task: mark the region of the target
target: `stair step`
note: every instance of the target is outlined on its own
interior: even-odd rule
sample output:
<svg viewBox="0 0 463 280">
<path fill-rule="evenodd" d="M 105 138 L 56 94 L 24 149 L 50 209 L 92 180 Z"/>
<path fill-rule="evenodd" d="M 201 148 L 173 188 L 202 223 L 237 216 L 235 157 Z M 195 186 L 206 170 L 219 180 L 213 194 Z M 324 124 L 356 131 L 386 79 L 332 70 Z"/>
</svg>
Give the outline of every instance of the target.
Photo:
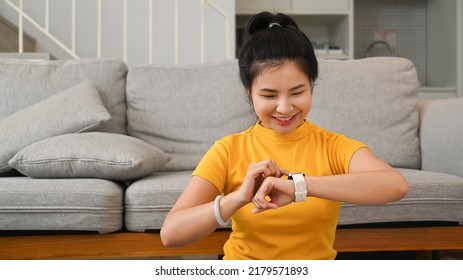
<svg viewBox="0 0 463 280">
<path fill-rule="evenodd" d="M 35 61 L 51 60 L 51 56 L 49 53 L 33 52 L 22 53 L 6 52 L 0 52 L 0 58 L 13 58 L 30 60 Z"/>
</svg>

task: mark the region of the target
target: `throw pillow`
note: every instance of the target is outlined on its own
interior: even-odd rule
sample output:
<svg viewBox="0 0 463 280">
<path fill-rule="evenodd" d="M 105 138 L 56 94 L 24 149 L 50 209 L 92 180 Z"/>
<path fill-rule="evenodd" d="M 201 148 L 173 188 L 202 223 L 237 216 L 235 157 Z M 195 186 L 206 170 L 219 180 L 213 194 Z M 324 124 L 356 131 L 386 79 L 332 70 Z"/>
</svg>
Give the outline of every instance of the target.
<svg viewBox="0 0 463 280">
<path fill-rule="evenodd" d="M 62 135 L 42 140 L 26 147 L 17 153 L 10 161 L 10 165 L 25 175 L 36 178 L 98 178 L 119 181 L 128 181 L 143 177 L 157 171 L 171 159 L 165 152 L 139 139 L 125 135 L 100 132 L 89 132 L 87 133 Z"/>
<path fill-rule="evenodd" d="M 99 93 L 93 84 L 89 82 L 85 82 L 60 92 L 21 110 L 1 120 L 0 121 L 0 130 L 3 134 L 0 138 L 0 174 L 8 172 L 12 169 L 7 162 L 20 150 L 33 143 L 46 138 L 68 133 L 73 133 L 89 131 L 101 126 L 112 118 L 102 103 Z"/>
</svg>

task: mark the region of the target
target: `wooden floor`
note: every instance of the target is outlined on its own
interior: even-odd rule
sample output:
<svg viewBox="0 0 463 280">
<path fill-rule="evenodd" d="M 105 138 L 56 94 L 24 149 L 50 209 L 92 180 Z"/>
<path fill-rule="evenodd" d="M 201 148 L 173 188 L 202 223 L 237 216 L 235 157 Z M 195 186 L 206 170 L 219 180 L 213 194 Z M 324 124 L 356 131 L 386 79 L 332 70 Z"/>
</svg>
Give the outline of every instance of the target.
<svg viewBox="0 0 463 280">
<path fill-rule="evenodd" d="M 168 248 L 163 246 L 160 240 L 159 233 L 143 233 L 123 232 L 104 234 L 71 234 L 20 236 L 0 236 L 0 259 L 113 259 L 163 257 L 184 256 L 223 255 L 222 246 L 229 236 L 229 231 L 216 231 L 203 240 L 191 245 L 178 248 Z M 463 250 L 463 226 L 438 226 L 436 227 L 384 228 L 360 228 L 338 229 L 334 247 L 339 252 L 409 251 L 420 251 L 425 252 L 422 256 L 427 256 L 427 252 L 438 250 Z"/>
</svg>

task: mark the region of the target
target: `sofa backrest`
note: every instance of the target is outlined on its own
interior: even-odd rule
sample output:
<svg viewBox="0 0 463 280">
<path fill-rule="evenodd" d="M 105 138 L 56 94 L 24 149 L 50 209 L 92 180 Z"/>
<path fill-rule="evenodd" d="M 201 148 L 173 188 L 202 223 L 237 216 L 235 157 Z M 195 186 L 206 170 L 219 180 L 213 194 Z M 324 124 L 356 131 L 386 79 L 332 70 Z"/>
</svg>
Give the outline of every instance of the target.
<svg viewBox="0 0 463 280">
<path fill-rule="evenodd" d="M 0 120 L 20 110 L 38 102 L 48 97 L 86 81 L 91 81 L 95 85 L 106 108 L 111 115 L 111 120 L 97 130 L 106 132 L 121 133 L 126 133 L 126 118 L 125 87 L 127 68 L 125 64 L 121 61 L 110 59 L 95 58 L 91 59 L 50 61 L 32 61 L 16 59 L 0 59 Z"/>
<path fill-rule="evenodd" d="M 190 170 L 194 169 L 203 155 L 216 140 L 228 134 L 244 130 L 255 123 L 257 119 L 250 105 L 246 100 L 245 91 L 240 83 L 237 62 L 233 60 L 221 63 L 190 66 L 163 67 L 151 65 L 139 66 L 130 70 L 127 79 L 127 98 L 128 134 L 146 141 L 170 154 L 173 158 L 164 166 L 163 170 Z"/>
<path fill-rule="evenodd" d="M 420 168 L 421 163 L 419 137 L 419 130 L 418 94 L 419 84 L 416 70 L 412 62 L 408 59 L 395 57 L 377 57 L 364 59 L 344 61 L 332 60 L 320 61 L 319 79 L 316 81 L 313 93 L 312 109 L 309 114 L 308 119 L 327 129 L 341 133 L 364 142 L 382 159 L 392 166 L 406 168 Z"/>
<path fill-rule="evenodd" d="M 173 158 L 162 170 L 193 170 L 201 158 L 214 141 L 228 134 L 245 130 L 257 120 L 250 104 L 246 101 L 245 92 L 239 80 L 237 61 L 233 60 L 228 62 L 190 66 L 162 67 L 151 65 L 139 66 L 130 70 L 127 79 L 127 98 L 128 134 L 146 141 L 170 154 Z M 369 58 L 349 61 L 327 60 L 320 60 L 320 75 L 314 88 L 312 106 L 308 119 L 326 129 L 341 133 L 364 142 L 381 158 L 395 167 L 419 168 L 421 163 L 418 135 L 419 120 L 417 103 L 419 82 L 413 62 L 403 58 Z"/>
</svg>

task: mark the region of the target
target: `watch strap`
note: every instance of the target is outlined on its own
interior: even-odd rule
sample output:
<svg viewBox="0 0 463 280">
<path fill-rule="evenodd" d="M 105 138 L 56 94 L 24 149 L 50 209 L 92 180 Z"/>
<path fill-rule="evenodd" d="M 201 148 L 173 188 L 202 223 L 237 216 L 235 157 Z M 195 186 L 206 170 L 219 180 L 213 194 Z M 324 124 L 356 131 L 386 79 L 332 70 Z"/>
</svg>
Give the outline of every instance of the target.
<svg viewBox="0 0 463 280">
<path fill-rule="evenodd" d="M 288 178 L 293 180 L 295 188 L 295 202 L 302 202 L 306 200 L 307 194 L 307 189 L 305 180 L 304 175 L 304 173 L 300 172 L 296 172 L 298 173 L 291 173 L 288 177 Z"/>
</svg>

